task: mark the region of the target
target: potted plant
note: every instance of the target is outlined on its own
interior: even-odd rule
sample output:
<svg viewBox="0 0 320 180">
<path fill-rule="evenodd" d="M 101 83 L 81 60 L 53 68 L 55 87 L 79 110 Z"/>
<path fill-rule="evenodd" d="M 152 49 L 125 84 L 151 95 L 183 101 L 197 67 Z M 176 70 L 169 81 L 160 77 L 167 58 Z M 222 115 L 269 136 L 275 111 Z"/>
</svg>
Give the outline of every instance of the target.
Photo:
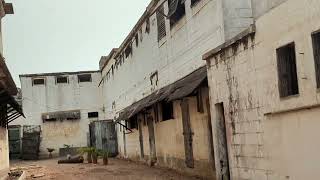
<svg viewBox="0 0 320 180">
<path fill-rule="evenodd" d="M 91 147 L 82 147 L 84 148 L 80 148 L 80 150 L 79 150 L 81 154 L 85 154 L 86 152 L 87 156 L 87 159 L 88 163 L 92 163 L 92 156 L 93 148 Z"/>
<path fill-rule="evenodd" d="M 96 148 L 92 148 L 91 157 L 92 155 L 92 160 L 93 164 L 97 164 L 98 162 L 98 156 L 99 154 Z"/>
<path fill-rule="evenodd" d="M 104 151 L 102 150 L 101 149 L 100 154 L 102 157 L 103 161 L 103 165 L 108 165 L 108 153 L 109 155 L 108 151 Z"/>
</svg>

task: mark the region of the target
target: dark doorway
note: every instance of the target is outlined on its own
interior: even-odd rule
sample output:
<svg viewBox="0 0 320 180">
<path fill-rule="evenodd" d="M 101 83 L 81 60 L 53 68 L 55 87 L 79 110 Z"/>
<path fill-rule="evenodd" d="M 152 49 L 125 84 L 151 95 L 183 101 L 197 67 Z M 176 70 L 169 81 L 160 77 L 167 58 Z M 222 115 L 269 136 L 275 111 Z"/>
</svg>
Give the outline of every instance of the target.
<svg viewBox="0 0 320 180">
<path fill-rule="evenodd" d="M 215 105 L 216 111 L 216 117 L 217 129 L 216 127 L 217 136 L 216 140 L 218 141 L 217 143 L 219 147 L 216 150 L 218 151 L 219 163 L 220 169 L 219 176 L 221 176 L 217 179 L 226 180 L 230 180 L 230 171 L 229 166 L 228 149 L 227 140 L 226 125 L 224 111 L 224 107 L 223 103 L 219 103 Z"/>
<path fill-rule="evenodd" d="M 146 116 L 148 127 L 149 137 L 150 153 L 150 165 L 152 166 L 157 162 L 156 151 L 155 139 L 154 126 L 154 120 L 152 115 L 150 111 L 147 111 Z"/>
<path fill-rule="evenodd" d="M 186 166 L 190 168 L 194 168 L 194 164 L 193 149 L 193 132 L 192 132 L 190 119 L 189 106 L 188 99 L 186 98 L 184 98 L 181 103 L 182 118 L 183 128 L 184 141 L 185 151 L 185 160 Z"/>
</svg>

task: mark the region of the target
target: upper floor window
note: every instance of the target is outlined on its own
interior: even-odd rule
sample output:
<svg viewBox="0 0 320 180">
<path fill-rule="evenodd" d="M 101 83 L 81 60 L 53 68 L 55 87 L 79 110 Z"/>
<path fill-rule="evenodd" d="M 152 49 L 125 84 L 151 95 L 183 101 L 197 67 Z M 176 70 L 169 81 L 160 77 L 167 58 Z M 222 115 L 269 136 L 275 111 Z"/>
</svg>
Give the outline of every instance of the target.
<svg viewBox="0 0 320 180">
<path fill-rule="evenodd" d="M 317 88 L 320 88 L 320 31 L 313 33 L 312 36 L 313 50 L 314 54 L 315 68 L 316 74 L 316 78 Z"/>
<path fill-rule="evenodd" d="M 191 0 L 191 7 L 192 7 L 197 4 L 197 3 L 201 1 L 202 0 Z"/>
<path fill-rule="evenodd" d="M 281 47 L 276 50 L 277 54 L 277 58 L 279 85 L 279 89 L 280 97 L 285 97 L 293 95 L 299 94 L 298 81 L 297 74 L 296 59 L 295 48 L 295 44 L 293 43 L 288 44 L 288 45 Z"/>
<path fill-rule="evenodd" d="M 78 75 L 78 82 L 92 82 L 92 79 L 91 74 L 80 74 L 82 75 Z"/>
<path fill-rule="evenodd" d="M 164 13 L 164 11 L 163 4 L 158 10 L 156 14 L 157 18 L 158 36 L 158 41 L 159 41 L 166 36 L 166 27 Z"/>
<path fill-rule="evenodd" d="M 56 77 L 56 83 L 59 84 L 68 83 L 68 77 L 66 76 L 58 76 L 60 77 Z"/>
<path fill-rule="evenodd" d="M 172 28 L 179 20 L 183 18 L 183 17 L 186 13 L 185 8 L 185 0 L 168 0 L 168 4 L 169 8 L 168 18 L 170 19 L 170 27 Z"/>
<path fill-rule="evenodd" d="M 36 78 L 32 80 L 32 84 L 35 85 L 44 85 L 45 83 L 45 79 L 43 78 Z"/>
</svg>

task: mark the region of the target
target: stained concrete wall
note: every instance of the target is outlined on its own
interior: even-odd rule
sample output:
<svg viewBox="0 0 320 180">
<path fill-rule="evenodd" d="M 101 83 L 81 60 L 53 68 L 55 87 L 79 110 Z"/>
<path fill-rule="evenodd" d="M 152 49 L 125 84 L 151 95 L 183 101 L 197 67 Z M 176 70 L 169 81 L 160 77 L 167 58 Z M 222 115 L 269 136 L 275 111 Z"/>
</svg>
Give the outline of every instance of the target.
<svg viewBox="0 0 320 180">
<path fill-rule="evenodd" d="M 188 97 L 189 103 L 191 126 L 192 132 L 194 133 L 193 138 L 193 153 L 195 164 L 195 168 L 187 168 L 185 161 L 185 152 L 182 117 L 182 114 L 180 105 L 181 101 L 174 101 L 174 119 L 162 121 L 161 108 L 159 107 L 159 114 L 160 122 L 154 122 L 155 140 L 156 148 L 157 166 L 167 167 L 178 170 L 178 171 L 192 175 L 198 175 L 204 177 L 213 178 L 215 174 L 214 167 L 214 163 L 210 157 L 211 150 L 209 144 L 208 112 L 205 103 L 208 98 L 208 92 L 205 87 L 203 95 L 204 111 L 203 113 L 198 112 L 197 105 L 197 101 L 196 97 Z M 126 143 L 124 144 L 126 147 L 126 156 L 120 152 L 120 156 L 139 161 L 146 162 L 150 162 L 150 147 L 148 126 L 142 122 L 143 126 L 142 127 L 143 140 L 144 158 L 141 157 L 141 153 L 139 137 L 139 129 L 133 129 L 134 132 L 126 134 Z M 142 120 L 144 119 L 142 114 L 138 115 L 138 119 Z M 150 110 L 150 111 L 155 120 L 155 115 L 153 109 Z"/>
<path fill-rule="evenodd" d="M 145 32 L 146 26 L 145 21 L 141 28 L 141 34 L 138 30 L 139 41 L 137 47 L 134 38 L 132 40 L 132 55 L 124 59 L 120 66 L 115 66 L 115 59 L 111 60 L 108 64 L 102 71 L 104 79 L 103 87 L 104 91 L 104 103 L 106 110 L 107 119 L 115 118 L 121 110 L 135 102 L 149 95 L 153 92 L 182 78 L 205 64 L 201 59 L 202 54 L 211 48 L 219 45 L 225 41 L 225 37 L 229 37 L 233 34 L 239 32 L 252 21 L 249 16 L 251 11 L 246 1 L 230 0 L 224 7 L 228 9 L 228 13 L 223 13 L 223 7 L 222 0 L 201 0 L 195 7 L 190 7 L 191 1 L 186 0 L 186 16 L 181 19 L 174 27 L 170 28 L 170 22 L 166 18 L 166 36 L 158 42 L 157 37 L 157 21 L 155 13 L 150 16 L 150 33 Z M 158 74 L 158 83 L 151 85 L 150 76 L 157 71 Z M 110 77 L 106 77 L 107 73 L 111 68 L 113 64 L 114 72 Z M 168 11 L 168 5 L 164 2 L 164 7 L 165 15 Z M 224 30 L 230 27 L 230 32 Z M 248 11 L 248 15 L 245 15 L 244 11 Z M 233 14 L 234 11 L 238 12 L 240 9 L 239 13 Z M 160 0 L 158 5 L 162 3 Z"/>
<path fill-rule="evenodd" d="M 103 120 L 103 107 L 101 98 L 102 94 L 101 89 L 97 86 L 101 80 L 101 72 L 91 72 L 92 78 L 92 82 L 78 82 L 77 74 L 88 74 L 86 73 L 56 74 L 59 75 L 64 75 L 68 77 L 70 83 L 64 84 L 56 84 L 55 79 L 55 75 L 37 75 L 27 76 L 29 75 L 20 76 L 22 93 L 22 104 L 26 119 L 21 119 L 14 121 L 9 125 L 41 125 L 42 133 L 42 137 L 40 151 L 41 149 L 40 155 L 47 155 L 47 148 L 53 148 L 57 150 L 53 153 L 57 156 L 59 148 L 63 148 L 65 144 L 75 147 L 80 147 L 87 146 L 87 135 L 89 132 L 89 125 L 90 121 Z M 81 119 L 72 121 L 68 120 L 52 122 L 47 122 L 43 123 L 42 116 L 43 113 L 63 111 L 69 111 L 72 110 L 80 110 L 81 114 Z M 46 85 L 32 85 L 32 78 L 46 78 Z M 88 112 L 99 112 L 99 118 L 88 118 Z"/>
<path fill-rule="evenodd" d="M 311 33 L 320 29 L 320 2 L 316 0 L 288 0 L 256 20 L 256 33 L 255 37 L 226 49 L 216 56 L 212 57 L 209 63 L 208 78 L 210 89 L 211 114 L 216 114 L 215 104 L 223 102 L 224 104 L 231 175 L 233 179 L 267 179 L 278 180 L 290 179 L 294 180 L 307 179 L 317 179 L 320 175 L 318 152 L 320 144 L 312 139 L 320 135 L 316 129 L 319 125 L 316 119 L 319 115 L 319 96 L 316 83 Z M 284 98 L 279 97 L 276 49 L 291 42 L 295 42 L 297 69 L 300 95 Z M 214 135 L 217 138 L 217 119 L 212 115 Z M 216 164 L 218 170 L 220 157 L 216 154 Z M 223 148 L 217 144 L 215 139 L 215 149 Z M 270 27 L 274 27 L 270 32 Z"/>
<path fill-rule="evenodd" d="M 9 154 L 8 137 L 8 132 L 6 128 L 4 128 L 0 127 L 0 178 L 1 178 L 6 175 L 9 168 Z"/>
</svg>

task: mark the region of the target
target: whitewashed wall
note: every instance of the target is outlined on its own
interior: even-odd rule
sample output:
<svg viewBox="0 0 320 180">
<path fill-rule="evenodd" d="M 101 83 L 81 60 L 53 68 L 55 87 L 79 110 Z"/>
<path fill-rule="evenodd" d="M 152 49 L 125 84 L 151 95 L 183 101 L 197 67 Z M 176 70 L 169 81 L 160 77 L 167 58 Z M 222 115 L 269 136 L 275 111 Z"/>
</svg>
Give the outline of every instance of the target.
<svg viewBox="0 0 320 180">
<path fill-rule="evenodd" d="M 106 117 L 113 118 L 120 111 L 126 107 L 148 95 L 153 91 L 170 84 L 187 75 L 205 64 L 200 58 L 206 51 L 223 43 L 228 35 L 225 34 L 225 24 L 232 28 L 229 33 L 235 33 L 254 21 L 250 18 L 250 12 L 244 16 L 233 20 L 234 16 L 229 13 L 223 11 L 223 7 L 222 0 L 201 0 L 197 5 L 192 8 L 190 6 L 191 1 L 187 0 L 185 5 L 186 9 L 186 16 L 170 30 L 169 20 L 166 20 L 166 30 L 167 36 L 159 42 L 157 40 L 157 25 L 156 14 L 153 14 L 150 18 L 151 25 L 149 34 L 145 32 L 146 24 L 144 23 L 142 27 L 142 37 L 139 33 L 139 44 L 137 48 L 133 41 L 133 54 L 124 60 L 125 61 L 115 72 L 110 79 L 105 78 L 104 85 L 104 104 L 106 108 Z M 226 7 L 231 12 L 241 8 L 246 9 L 250 8 L 246 1 L 229 0 Z M 150 81 L 150 75 L 157 71 L 158 73 L 158 86 L 152 87 Z M 109 70 L 114 61 L 110 61 L 108 65 L 102 70 L 103 77 Z M 167 3 L 164 3 L 165 15 L 168 10 Z M 111 107 L 113 102 L 115 102 L 115 106 Z M 160 0 L 159 4 L 164 2 Z M 236 26 L 240 24 L 244 26 Z"/>
<path fill-rule="evenodd" d="M 320 109 L 319 92 L 316 85 L 315 66 L 311 36 L 312 32 L 320 30 L 320 0 L 288 0 L 269 11 L 256 20 L 256 36 L 250 40 L 246 47 L 242 43 L 238 48 L 232 47 L 225 52 L 223 56 L 216 56 L 210 60 L 208 75 L 210 90 L 212 115 L 217 113 L 214 104 L 224 102 L 229 158 L 232 179 L 286 180 L 317 179 L 320 175 L 320 159 L 318 154 L 320 143 L 315 139 L 320 136 L 318 129 Z M 276 49 L 291 42 L 295 42 L 296 63 L 299 88 L 299 95 L 283 98 L 279 96 Z M 213 115 L 212 122 L 215 135 L 217 131 L 217 119 Z M 215 152 L 222 147 L 215 142 Z M 215 163 L 219 168 L 219 161 Z M 215 160 L 219 160 L 217 154 Z"/>
<path fill-rule="evenodd" d="M 69 84 L 55 84 L 55 76 L 50 76 L 42 75 L 29 77 L 27 76 L 20 76 L 22 93 L 22 98 L 23 110 L 26 116 L 26 119 L 18 119 L 9 125 L 42 125 L 42 138 L 41 147 L 42 153 L 46 153 L 46 148 L 54 148 L 57 150 L 63 147 L 64 144 L 70 145 L 76 147 L 87 145 L 87 134 L 89 131 L 88 125 L 91 120 L 103 120 L 103 107 L 101 99 L 102 95 L 101 89 L 98 85 L 101 79 L 101 74 L 98 70 L 97 72 L 91 73 L 92 77 L 92 82 L 83 82 L 79 83 L 77 76 L 79 74 L 88 74 L 86 73 L 76 73 L 67 75 L 69 79 Z M 47 122 L 43 123 L 41 116 L 42 113 L 62 111 L 68 111 L 71 110 L 81 110 L 81 119 L 73 121 L 65 121 Z M 45 85 L 32 85 L 32 78 L 43 77 L 47 80 Z M 88 118 L 88 112 L 99 112 L 99 118 Z"/>
</svg>

